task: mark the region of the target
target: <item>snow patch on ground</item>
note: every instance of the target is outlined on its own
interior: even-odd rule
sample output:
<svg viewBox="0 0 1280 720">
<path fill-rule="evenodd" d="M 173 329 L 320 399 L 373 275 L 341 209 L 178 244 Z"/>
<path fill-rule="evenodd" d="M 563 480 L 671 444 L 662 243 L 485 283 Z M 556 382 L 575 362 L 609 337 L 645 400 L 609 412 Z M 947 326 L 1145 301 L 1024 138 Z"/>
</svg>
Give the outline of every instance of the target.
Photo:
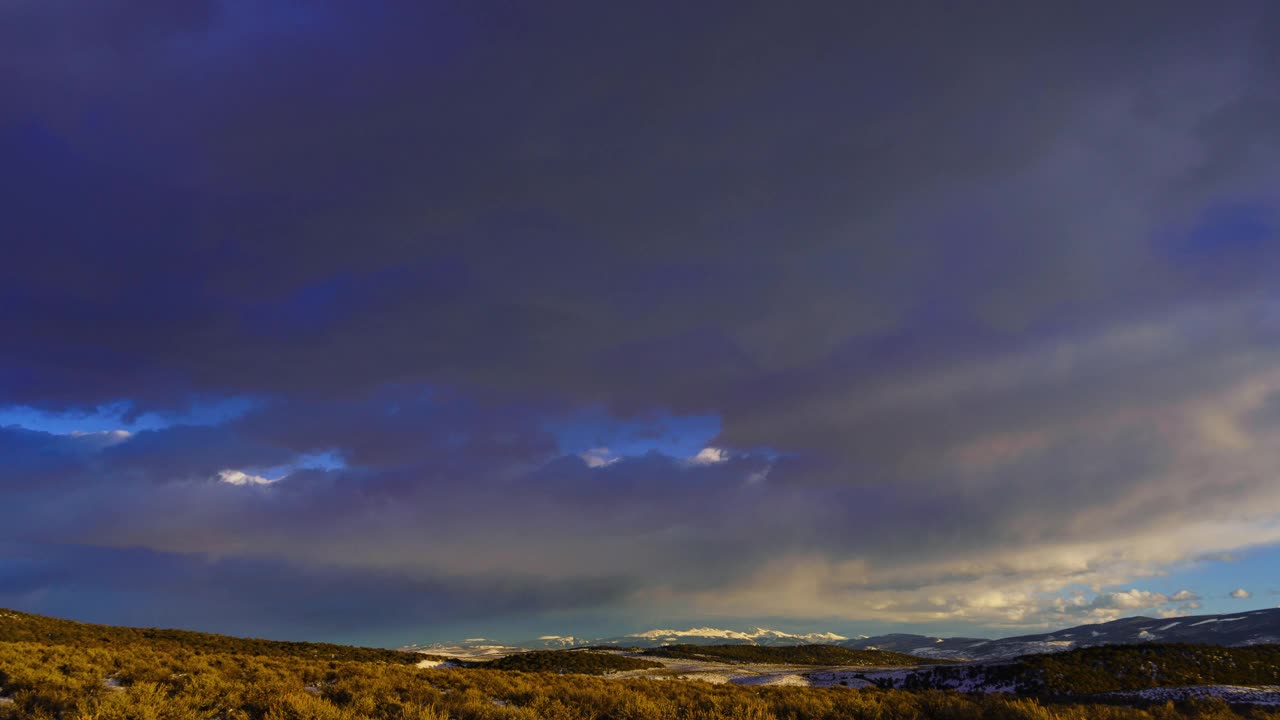
<svg viewBox="0 0 1280 720">
<path fill-rule="evenodd" d="M 956 672 L 954 676 L 934 674 L 930 665 L 919 668 L 905 668 L 883 671 L 864 672 L 860 673 L 870 684 L 883 685 L 900 688 L 922 680 L 931 688 L 953 690 L 970 693 L 1011 693 L 1016 691 L 1012 683 L 996 683 L 989 680 L 979 664 L 977 673 L 964 673 Z M 962 666 L 943 666 L 949 668 L 958 668 Z"/>
<path fill-rule="evenodd" d="M 840 686 L 855 689 L 874 687 L 873 683 L 861 676 L 865 675 L 864 671 L 842 670 L 836 670 L 834 671 L 823 671 L 811 672 L 807 674 L 810 686 L 815 687 L 831 687 Z"/>
<path fill-rule="evenodd" d="M 613 673 L 607 676 L 614 679 L 643 678 L 657 680 L 674 680 L 699 681 L 720 684 L 729 683 L 747 686 L 783 686 L 864 688 L 873 684 L 861 676 L 869 674 L 891 672 L 896 669 L 888 667 L 833 666 L 819 667 L 782 664 L 756 663 L 735 663 L 677 658 L 645 657 L 664 664 L 663 670 L 648 669 Z M 630 653 L 617 653 L 624 656 L 637 657 Z"/>
<path fill-rule="evenodd" d="M 791 674 L 767 675 L 759 675 L 731 678 L 729 682 L 740 685 L 757 686 L 799 686 L 808 687 L 811 683 L 800 674 L 790 673 Z"/>
<path fill-rule="evenodd" d="M 1152 701 L 1185 700 L 1203 698 L 1220 698 L 1230 703 L 1276 706 L 1280 706 L 1280 686 L 1244 686 L 1222 685 L 1203 685 L 1178 687 L 1152 688 L 1135 691 L 1108 693 L 1107 697 L 1148 700 Z"/>
<path fill-rule="evenodd" d="M 1004 643 L 993 646 L 993 651 L 981 654 L 984 661 L 996 661 L 1009 659 L 1028 654 L 1041 654 L 1061 652 L 1073 649 L 1078 645 L 1074 640 L 1045 640 L 1008 643 Z M 965 651 L 935 651 L 931 652 L 924 648 L 911 650 L 911 653 L 919 656 L 946 659 L 965 659 Z"/>
<path fill-rule="evenodd" d="M 1239 645 L 1246 646 L 1264 644 L 1280 644 L 1280 636 L 1258 636 L 1260 637 L 1250 638 Z"/>
</svg>

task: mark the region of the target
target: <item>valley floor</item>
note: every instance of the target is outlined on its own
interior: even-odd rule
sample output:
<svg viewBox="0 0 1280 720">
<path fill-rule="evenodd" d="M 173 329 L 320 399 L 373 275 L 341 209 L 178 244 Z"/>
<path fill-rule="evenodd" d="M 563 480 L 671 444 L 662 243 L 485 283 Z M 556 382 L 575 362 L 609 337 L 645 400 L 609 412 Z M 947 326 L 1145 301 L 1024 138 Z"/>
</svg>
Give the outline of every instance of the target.
<svg viewBox="0 0 1280 720">
<path fill-rule="evenodd" d="M 612 679 L 673 679 L 748 686 L 843 687 L 856 689 L 872 686 L 870 681 L 859 676 L 878 676 L 909 670 L 895 666 L 873 667 L 836 665 L 824 666 L 766 663 L 748 663 L 661 657 L 623 651 L 602 651 L 610 654 L 653 661 L 664 665 L 662 669 L 644 669 L 610 673 L 606 677 Z M 497 653 L 487 650 L 483 652 L 468 652 L 460 648 L 445 659 L 425 659 L 417 663 L 418 668 L 442 668 L 457 667 L 459 662 L 491 660 L 515 652 Z M 429 652 L 435 656 L 441 653 L 434 649 Z"/>
<path fill-rule="evenodd" d="M 612 654 L 656 661 L 663 665 L 663 669 L 645 669 L 611 673 L 604 677 L 614 680 L 678 680 L 760 687 L 764 686 L 863 689 L 876 686 L 874 681 L 897 680 L 929 667 L 806 666 L 790 664 L 742 663 L 648 656 L 624 651 L 608 651 Z M 1143 702 L 1189 701 L 1216 698 L 1232 704 L 1255 706 L 1280 706 L 1280 686 L 1196 685 L 1107 693 L 1099 696 L 1109 700 Z M 459 653 L 458 657 L 444 660 L 426 659 L 416 664 L 420 668 L 444 669 L 457 666 L 459 660 L 493 659 L 495 653 L 472 654 Z M 966 693 L 1013 693 L 1013 687 L 961 681 L 948 689 Z"/>
<path fill-rule="evenodd" d="M 735 663 L 654 657 L 647 657 L 664 665 L 665 670 L 641 670 L 610 674 L 610 678 L 678 679 L 752 686 L 847 687 L 856 689 L 871 686 L 871 682 L 857 676 L 891 671 L 895 668 L 879 668 L 840 666 L 813 666 L 755 663 Z"/>
</svg>

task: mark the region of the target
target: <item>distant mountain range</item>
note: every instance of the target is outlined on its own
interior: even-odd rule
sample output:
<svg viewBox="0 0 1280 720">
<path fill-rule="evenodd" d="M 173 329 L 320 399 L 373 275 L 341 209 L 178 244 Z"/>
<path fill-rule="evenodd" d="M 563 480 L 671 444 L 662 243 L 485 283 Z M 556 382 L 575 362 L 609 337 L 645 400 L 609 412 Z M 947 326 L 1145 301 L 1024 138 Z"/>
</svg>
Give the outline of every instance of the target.
<svg viewBox="0 0 1280 720">
<path fill-rule="evenodd" d="M 656 646 L 679 644 L 742 644 L 772 646 L 785 646 L 809 644 L 836 644 L 849 639 L 833 633 L 793 634 L 760 627 L 744 632 L 704 627 L 685 630 L 657 629 L 602 641 L 596 644 Z"/>
<path fill-rule="evenodd" d="M 1206 644 L 1228 646 L 1280 643 L 1280 609 L 1267 609 L 1223 615 L 1197 615 L 1167 618 L 1131 617 L 1104 623 L 1082 625 L 1052 632 L 999 639 L 967 638 L 942 638 L 922 635 L 894 634 L 856 639 L 839 643 L 853 649 L 879 649 L 941 659 L 998 660 L 1029 654 L 1062 651 L 1080 647 L 1151 642 Z"/>
<path fill-rule="evenodd" d="M 770 646 L 829 644 L 855 649 L 878 649 L 940 659 L 1001 660 L 1023 655 L 1063 651 L 1075 648 L 1111 644 L 1127 644 L 1157 641 L 1235 646 L 1280 643 L 1280 609 L 1267 609 L 1224 615 L 1198 615 L 1168 618 L 1132 617 L 1104 623 L 1082 625 L 1052 632 L 999 639 L 955 637 L 947 638 L 913 634 L 890 634 L 881 636 L 849 638 L 829 632 L 796 634 L 763 628 L 741 631 L 704 627 L 685 630 L 659 629 L 617 637 L 595 638 L 549 635 L 516 644 L 503 644 L 481 638 L 473 638 L 460 642 L 407 646 L 403 649 L 439 654 L 476 657 L 506 655 L 529 650 L 609 645 L 646 648 L 677 644 L 708 645 L 740 644 Z"/>
<path fill-rule="evenodd" d="M 649 648 L 678 644 L 709 645 L 739 644 L 769 646 L 790 646 L 812 644 L 838 644 L 849 639 L 833 633 L 795 634 L 759 627 L 746 631 L 740 631 L 704 627 L 685 630 L 656 629 L 630 635 L 601 638 L 585 638 L 569 636 L 547 635 L 535 639 L 514 644 L 503 644 L 483 638 L 473 638 L 457 642 L 407 646 L 403 649 L 443 655 L 478 657 L 506 655 L 529 650 L 559 649 L 590 646 L 607 646 Z"/>
</svg>

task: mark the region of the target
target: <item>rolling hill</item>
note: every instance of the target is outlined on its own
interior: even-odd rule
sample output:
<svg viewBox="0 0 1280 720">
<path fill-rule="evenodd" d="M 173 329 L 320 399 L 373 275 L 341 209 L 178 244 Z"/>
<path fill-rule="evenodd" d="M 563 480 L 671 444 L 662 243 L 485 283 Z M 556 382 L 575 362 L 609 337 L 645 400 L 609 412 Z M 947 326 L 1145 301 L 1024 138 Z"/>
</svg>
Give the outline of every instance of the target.
<svg viewBox="0 0 1280 720">
<path fill-rule="evenodd" d="M 1264 609 L 1225 615 L 1196 615 L 1170 618 L 1132 617 L 1104 623 L 1081 625 L 1052 632 L 995 639 L 971 638 L 946 638 L 909 634 L 892 634 L 845 641 L 839 644 L 854 649 L 878 649 L 940 659 L 998 660 L 1039 653 L 1061 652 L 1079 648 L 1118 644 L 1163 643 L 1187 643 L 1236 647 L 1263 644 L 1280 643 L 1280 609 Z"/>
</svg>

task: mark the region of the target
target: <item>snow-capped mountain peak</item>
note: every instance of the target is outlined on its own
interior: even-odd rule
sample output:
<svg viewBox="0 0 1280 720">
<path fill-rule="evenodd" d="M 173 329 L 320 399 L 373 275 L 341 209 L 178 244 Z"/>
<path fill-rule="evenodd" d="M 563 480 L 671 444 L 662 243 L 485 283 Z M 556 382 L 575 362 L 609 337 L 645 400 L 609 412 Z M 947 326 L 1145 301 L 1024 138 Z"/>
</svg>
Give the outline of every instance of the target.
<svg viewBox="0 0 1280 720">
<path fill-rule="evenodd" d="M 1001 660 L 1028 654 L 1056 652 L 1097 645 L 1167 642 L 1237 646 L 1280 642 L 1280 609 L 1265 609 L 1225 615 L 1206 615 L 1159 618 L 1136 616 L 1100 623 L 1064 628 L 1054 632 L 996 639 L 956 637 L 947 638 L 910 634 L 891 634 L 867 638 L 861 637 L 840 644 L 855 649 L 877 649 L 901 652 L 926 657 L 950 659 Z"/>
<path fill-rule="evenodd" d="M 546 635 L 542 635 L 537 638 L 535 645 L 544 648 L 564 648 L 575 647 L 590 644 L 591 640 L 586 638 L 580 638 L 572 636 Z"/>
<path fill-rule="evenodd" d="M 751 635 L 742 632 L 705 627 L 691 628 L 687 630 L 661 629 L 655 629 L 625 636 L 651 640 L 673 637 L 697 637 L 731 639 L 743 640 L 750 639 Z"/>
<path fill-rule="evenodd" d="M 749 644 L 805 644 L 843 641 L 848 638 L 830 632 L 820 633 L 795 634 L 766 628 L 757 627 L 747 631 L 740 631 L 706 627 L 699 627 L 685 630 L 665 629 L 656 629 L 624 636 L 621 640 L 632 640 L 667 643 L 721 641 L 725 641 Z"/>
<path fill-rule="evenodd" d="M 731 644 L 784 646 L 811 644 L 830 644 L 849 640 L 844 636 L 829 632 L 819 632 L 796 634 L 767 628 L 757 627 L 745 631 L 708 627 L 695 627 L 682 630 L 678 629 L 661 628 L 610 638 L 590 638 L 549 634 L 540 636 L 533 640 L 507 645 L 480 638 L 473 638 L 460 642 L 406 646 L 402 649 L 446 655 L 483 657 L 496 656 L 536 649 L 558 649 L 600 645 L 624 647 L 652 647 L 676 644 L 708 645 Z"/>
</svg>

